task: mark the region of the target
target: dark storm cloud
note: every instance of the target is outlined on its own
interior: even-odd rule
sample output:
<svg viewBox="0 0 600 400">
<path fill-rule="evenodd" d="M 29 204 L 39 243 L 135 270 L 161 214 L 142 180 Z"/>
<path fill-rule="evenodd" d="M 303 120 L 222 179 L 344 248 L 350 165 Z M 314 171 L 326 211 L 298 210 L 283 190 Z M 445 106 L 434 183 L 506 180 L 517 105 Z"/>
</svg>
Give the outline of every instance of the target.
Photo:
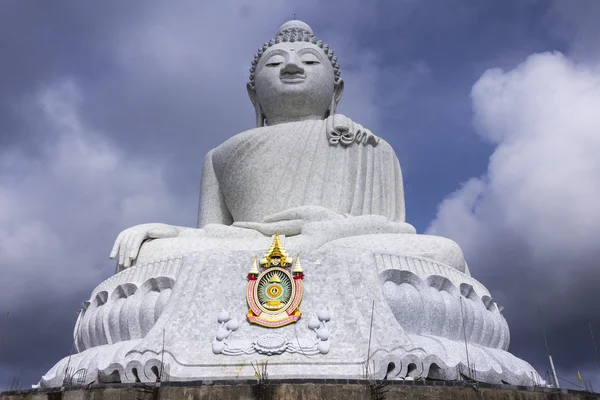
<svg viewBox="0 0 600 400">
<path fill-rule="evenodd" d="M 3 269 L 0 284 L 0 316 L 10 311 L 9 323 L 0 320 L 1 328 L 6 334 L 0 353 L 0 381 L 15 371 L 24 371 L 24 382 L 33 383 L 41 369 L 47 369 L 52 362 L 47 355 L 68 350 L 75 314 L 93 286 L 110 275 L 113 267 L 106 257 L 111 241 L 123 224 L 140 223 L 152 218 L 176 221 L 186 219 L 179 200 L 170 195 L 165 182 L 164 165 L 127 155 L 82 119 L 79 110 L 82 99 L 81 93 L 72 81 L 66 80 L 50 86 L 43 86 L 25 111 L 30 115 L 29 127 L 33 130 L 41 128 L 47 137 L 42 147 L 35 149 L 36 155 L 16 148 L 3 149 L 0 158 L 0 260 Z"/>
<path fill-rule="evenodd" d="M 118 231 L 136 223 L 156 221 L 192 226 L 194 222 L 201 162 L 206 152 L 234 134 L 253 126 L 253 111 L 245 90 L 249 65 L 256 48 L 273 36 L 278 26 L 296 14 L 313 28 L 338 54 L 346 87 L 340 110 L 378 133 L 395 146 L 405 172 L 409 220 L 422 229 L 433 217 L 436 204 L 463 181 L 484 172 L 494 147 L 477 139 L 471 130 L 471 88 L 485 70 L 494 67 L 515 68 L 528 54 L 553 49 L 567 51 L 574 42 L 587 50 L 594 24 L 583 34 L 572 27 L 590 15 L 559 3 L 541 1 L 469 2 L 406 1 L 268 2 L 245 1 L 213 2 L 106 1 L 85 3 L 73 0 L 50 4 L 14 1 L 4 2 L 0 20 L 0 185 L 0 325 L 7 310 L 12 311 L 6 339 L 0 350 L 0 388 L 6 384 L 9 374 L 21 373 L 26 384 L 35 383 L 59 358 L 68 354 L 77 310 L 95 286 L 111 274 L 114 266 L 106 257 Z M 537 273 L 527 247 L 502 231 L 502 247 L 465 245 L 474 276 L 485 283 L 505 306 L 516 352 L 543 367 L 543 348 L 539 348 L 539 327 L 523 305 L 531 296 L 523 287 L 534 283 L 542 300 L 545 287 L 556 290 L 564 277 Z M 583 337 L 563 336 L 571 323 L 587 312 L 586 307 L 558 299 L 552 304 L 560 313 L 547 311 L 549 338 L 558 363 L 567 370 L 586 359 Z M 529 271 L 518 285 L 505 273 L 507 254 L 511 254 L 510 268 Z M 582 290 L 593 285 L 588 275 L 581 273 Z"/>
<path fill-rule="evenodd" d="M 0 350 L 0 387 L 5 387 L 11 375 L 22 375 L 25 386 L 34 382 L 70 349 L 76 313 L 95 285 L 110 276 L 115 266 L 106 258 L 118 231 L 134 224 L 155 221 L 194 226 L 201 164 L 205 152 L 239 131 L 252 127 L 253 111 L 245 91 L 250 61 L 258 46 L 273 36 L 278 26 L 290 17 L 285 5 L 239 1 L 220 5 L 180 2 L 177 7 L 158 2 L 99 3 L 88 9 L 79 2 L 62 3 L 53 7 L 13 2 L 2 16 L 3 39 L 6 43 L 0 86 L 2 90 L 2 147 L 0 151 L 0 261 L 3 277 L 0 281 L 0 315 L 11 312 L 8 326 L 0 326 L 7 334 Z M 378 119 L 373 104 L 374 90 L 360 81 L 371 82 L 376 74 L 365 59 L 344 70 L 344 77 L 355 84 L 349 86 L 345 106 L 353 115 L 360 114 L 373 125 Z M 352 40 L 334 46 L 341 53 L 354 54 Z M 299 10 L 310 21 L 310 13 Z"/>
<path fill-rule="evenodd" d="M 0 18 L 0 45 L 3 55 L 0 64 L 0 91 L 2 95 L 0 102 L 0 143 L 5 145 L 19 143 L 32 133 L 24 124 L 18 105 L 19 98 L 39 85 L 68 74 L 78 74 L 92 77 L 101 75 L 106 67 L 110 65 L 107 61 L 113 39 L 117 33 L 114 28 L 120 28 L 135 10 L 130 6 L 134 2 L 120 3 L 118 8 L 102 6 L 98 3 L 84 5 L 76 1 L 65 1 L 53 4 L 41 3 L 36 4 L 10 0 L 3 3 Z"/>
</svg>

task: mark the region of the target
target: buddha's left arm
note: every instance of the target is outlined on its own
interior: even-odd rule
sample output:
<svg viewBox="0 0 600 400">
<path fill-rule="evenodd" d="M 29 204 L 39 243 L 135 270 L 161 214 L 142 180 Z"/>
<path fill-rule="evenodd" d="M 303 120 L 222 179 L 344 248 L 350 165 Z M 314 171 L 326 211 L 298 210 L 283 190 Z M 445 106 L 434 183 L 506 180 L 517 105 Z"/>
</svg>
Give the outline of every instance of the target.
<svg viewBox="0 0 600 400">
<path fill-rule="evenodd" d="M 394 203 L 391 208 L 394 209 L 392 221 L 396 222 L 402 223 L 406 222 L 406 214 L 404 193 L 403 180 L 400 164 L 398 159 L 394 152 L 394 188 L 395 194 L 394 199 Z"/>
<path fill-rule="evenodd" d="M 214 151 L 210 151 L 205 158 L 202 171 L 200 198 L 198 217 L 198 229 L 208 224 L 212 224 L 231 225 L 233 222 L 233 218 L 226 205 L 224 197 L 222 192 L 214 169 L 212 157 Z"/>
</svg>

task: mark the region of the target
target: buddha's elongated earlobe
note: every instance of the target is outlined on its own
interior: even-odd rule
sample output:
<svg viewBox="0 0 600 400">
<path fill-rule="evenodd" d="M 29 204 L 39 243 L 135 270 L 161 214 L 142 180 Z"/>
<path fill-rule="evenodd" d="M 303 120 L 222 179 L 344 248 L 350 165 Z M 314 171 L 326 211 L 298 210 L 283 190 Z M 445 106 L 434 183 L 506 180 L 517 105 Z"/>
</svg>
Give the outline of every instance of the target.
<svg viewBox="0 0 600 400">
<path fill-rule="evenodd" d="M 265 123 L 265 117 L 263 113 L 259 103 L 258 102 L 255 106 L 256 126 L 257 127 L 263 127 Z"/>
<path fill-rule="evenodd" d="M 249 82 L 247 85 L 247 91 L 250 99 L 255 109 L 256 125 L 258 127 L 263 127 L 266 119 L 263 113 L 258 100 L 255 89 L 253 87 Z"/>
<path fill-rule="evenodd" d="M 325 116 L 326 118 L 335 114 L 336 108 L 336 103 L 334 98 L 333 96 L 331 102 L 330 106 L 327 111 Z"/>
<path fill-rule="evenodd" d="M 343 80 L 340 79 L 335 85 L 334 90 L 334 91 L 331 102 L 328 112 L 326 116 L 333 116 L 335 113 L 338 104 L 341 98 L 343 92 L 344 84 Z"/>
</svg>

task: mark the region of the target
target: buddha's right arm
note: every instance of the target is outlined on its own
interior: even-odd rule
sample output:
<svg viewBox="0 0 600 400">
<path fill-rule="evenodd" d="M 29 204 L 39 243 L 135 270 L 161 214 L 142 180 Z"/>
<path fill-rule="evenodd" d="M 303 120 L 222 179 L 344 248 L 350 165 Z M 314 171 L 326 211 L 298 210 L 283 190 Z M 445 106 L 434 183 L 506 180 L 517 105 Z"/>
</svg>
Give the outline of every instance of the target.
<svg viewBox="0 0 600 400">
<path fill-rule="evenodd" d="M 117 264 L 121 267 L 127 268 L 134 264 L 143 243 L 149 239 L 198 236 L 202 235 L 203 230 L 199 228 L 209 224 L 231 225 L 233 220 L 225 204 L 224 199 L 221 193 L 212 162 L 212 151 L 207 154 L 203 165 L 198 222 L 198 228 L 193 228 L 156 223 L 144 224 L 131 227 L 121 232 L 116 239 L 109 258 L 118 258 Z"/>
<path fill-rule="evenodd" d="M 198 216 L 198 229 L 208 224 L 212 224 L 231 225 L 233 222 L 233 218 L 226 205 L 225 200 L 218 181 L 215 171 L 212 158 L 214 150 L 211 150 L 205 158 L 202 170 L 200 197 Z"/>
</svg>

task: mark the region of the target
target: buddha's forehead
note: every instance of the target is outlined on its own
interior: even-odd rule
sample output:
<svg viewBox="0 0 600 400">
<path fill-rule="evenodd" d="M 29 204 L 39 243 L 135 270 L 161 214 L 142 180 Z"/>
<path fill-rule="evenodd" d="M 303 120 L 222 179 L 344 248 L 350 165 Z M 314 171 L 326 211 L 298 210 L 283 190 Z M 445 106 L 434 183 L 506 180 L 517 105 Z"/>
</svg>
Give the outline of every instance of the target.
<svg viewBox="0 0 600 400">
<path fill-rule="evenodd" d="M 263 55 L 263 57 L 267 57 L 271 54 L 284 53 L 295 52 L 299 54 L 309 52 L 326 59 L 327 57 L 323 49 L 315 44 L 308 42 L 297 42 L 284 42 L 278 43 L 268 48 Z"/>
</svg>

